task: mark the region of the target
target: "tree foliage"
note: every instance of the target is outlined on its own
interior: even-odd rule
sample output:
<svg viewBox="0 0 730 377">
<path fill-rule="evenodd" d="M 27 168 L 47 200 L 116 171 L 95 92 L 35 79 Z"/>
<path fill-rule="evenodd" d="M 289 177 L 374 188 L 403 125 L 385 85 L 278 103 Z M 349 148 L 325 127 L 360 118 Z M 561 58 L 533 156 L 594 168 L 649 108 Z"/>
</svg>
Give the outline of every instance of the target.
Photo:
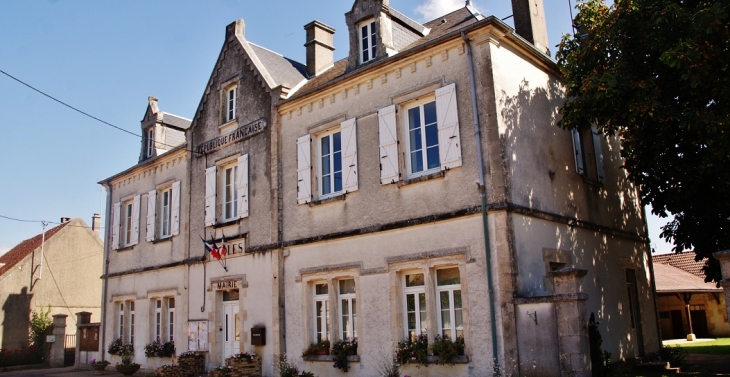
<svg viewBox="0 0 730 377">
<path fill-rule="evenodd" d="M 578 33 L 564 36 L 556 57 L 563 76 L 568 98 L 561 111 L 563 115 L 560 125 L 564 128 L 582 128 L 594 123 L 606 134 L 619 136 L 622 143 L 621 153 L 630 179 L 639 189 L 643 205 L 651 204 L 652 212 L 663 218 L 672 213 L 675 219 L 662 228 L 661 237 L 673 243 L 675 252 L 693 248 L 698 258 L 710 257 L 711 261 L 705 269 L 708 280 L 721 280 L 719 266 L 711 253 L 730 248 L 730 140 L 727 132 L 730 113 L 730 0 L 617 0 L 610 7 L 600 0 L 587 0 L 579 5 L 575 21 Z"/>
<path fill-rule="evenodd" d="M 33 345 L 39 346 L 44 344 L 44 336 L 52 324 L 52 320 L 49 316 L 51 309 L 50 304 L 44 312 L 44 308 L 41 304 L 39 311 L 32 310 L 29 323 L 29 340 Z"/>
</svg>

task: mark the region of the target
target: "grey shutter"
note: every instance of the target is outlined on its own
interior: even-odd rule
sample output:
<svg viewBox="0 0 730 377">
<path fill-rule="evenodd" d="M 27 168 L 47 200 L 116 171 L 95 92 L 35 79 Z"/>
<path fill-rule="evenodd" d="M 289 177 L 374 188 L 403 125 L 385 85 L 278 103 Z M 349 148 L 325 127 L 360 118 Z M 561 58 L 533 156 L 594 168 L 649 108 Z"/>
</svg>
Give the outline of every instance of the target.
<svg viewBox="0 0 730 377">
<path fill-rule="evenodd" d="M 439 152 L 441 170 L 457 167 L 462 165 L 459 130 L 457 102 L 456 99 L 455 84 L 450 84 L 435 91 L 436 101 L 438 126 Z"/>
<path fill-rule="evenodd" d="M 584 174 L 584 165 L 583 154 L 581 146 L 580 134 L 577 129 L 572 129 L 571 132 L 573 143 L 574 156 L 576 169 L 577 173 Z"/>
<path fill-rule="evenodd" d="M 141 198 L 139 194 L 134 197 L 132 208 L 132 237 L 131 244 L 134 245 L 138 244 L 139 240 L 139 235 L 140 231 L 139 227 L 140 223 L 140 204 Z"/>
<path fill-rule="evenodd" d="M 210 226 L 214 225 L 216 216 L 215 212 L 216 206 L 216 182 L 217 166 L 212 166 L 214 167 L 207 168 L 205 174 L 205 225 Z"/>
<path fill-rule="evenodd" d="M 298 204 L 304 204 L 312 200 L 312 188 L 311 165 L 310 161 L 311 157 L 311 135 L 305 135 L 297 139 L 297 200 Z"/>
<path fill-rule="evenodd" d="M 145 238 L 147 242 L 154 241 L 155 237 L 155 227 L 156 205 L 156 198 L 157 190 L 152 190 L 148 192 L 147 208 L 146 229 L 146 236 Z"/>
<path fill-rule="evenodd" d="M 396 182 L 400 179 L 399 175 L 397 133 L 395 105 L 392 105 L 378 110 L 379 136 L 379 149 L 381 184 L 388 184 Z"/>
<path fill-rule="evenodd" d="M 121 202 L 117 202 L 113 204 L 112 215 L 112 247 L 114 250 L 119 249 L 120 243 L 120 230 L 121 208 Z"/>
<path fill-rule="evenodd" d="M 244 218 L 249 216 L 249 170 L 248 154 L 244 154 L 238 158 L 236 185 L 238 213 L 238 218 Z"/>
<path fill-rule="evenodd" d="M 594 149 L 596 161 L 597 177 L 598 181 L 602 183 L 605 182 L 604 162 L 603 157 L 601 143 L 602 138 L 600 133 L 594 124 L 591 129 Z"/>
<path fill-rule="evenodd" d="M 171 199 L 171 233 L 173 236 L 179 234 L 180 226 L 180 181 L 175 181 L 172 186 Z"/>
<path fill-rule="evenodd" d="M 357 161 L 357 146 L 356 123 L 356 119 L 352 118 L 343 122 L 341 126 L 342 156 L 343 191 L 352 192 L 358 190 Z"/>
</svg>

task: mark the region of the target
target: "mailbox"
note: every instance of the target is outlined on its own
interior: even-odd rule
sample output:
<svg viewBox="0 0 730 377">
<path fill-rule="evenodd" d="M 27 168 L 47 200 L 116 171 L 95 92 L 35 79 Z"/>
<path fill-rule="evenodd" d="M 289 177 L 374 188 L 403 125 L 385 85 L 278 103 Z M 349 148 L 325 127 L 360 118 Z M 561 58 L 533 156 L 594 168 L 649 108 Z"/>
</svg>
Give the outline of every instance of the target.
<svg viewBox="0 0 730 377">
<path fill-rule="evenodd" d="M 266 330 L 264 327 L 253 327 L 255 328 L 251 328 L 251 345 L 261 346 L 265 346 Z"/>
</svg>

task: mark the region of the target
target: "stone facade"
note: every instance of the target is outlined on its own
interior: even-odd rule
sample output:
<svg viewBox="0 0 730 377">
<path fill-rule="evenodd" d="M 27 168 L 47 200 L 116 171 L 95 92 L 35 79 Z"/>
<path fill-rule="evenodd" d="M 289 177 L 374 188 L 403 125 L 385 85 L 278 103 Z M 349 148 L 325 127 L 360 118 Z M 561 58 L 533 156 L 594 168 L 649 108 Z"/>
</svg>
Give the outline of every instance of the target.
<svg viewBox="0 0 730 377">
<path fill-rule="evenodd" d="M 497 367 L 506 375 L 535 373 L 532 363 L 545 359 L 541 375 L 589 375 L 588 317 L 596 317 L 604 348 L 618 359 L 630 359 L 660 348 L 648 262 L 646 227 L 638 197 L 621 167 L 618 140 L 586 131 L 566 132 L 555 125 L 564 96 L 555 62 L 497 18 L 486 18 L 468 6 L 422 26 L 394 10 L 386 0 L 356 0 L 346 16 L 350 43 L 348 58 L 331 64 L 332 28 L 317 21 L 306 25 L 307 68 L 246 41 L 243 19 L 228 25 L 218 60 L 187 133 L 188 147 L 158 156 L 182 156 L 174 176 L 186 178 L 181 196 L 189 199 L 180 211 L 183 246 L 173 242 L 172 259 L 158 260 L 143 242 L 112 253 L 106 303 L 137 303 L 143 344 L 152 340 L 155 297 L 179 297 L 175 315 L 176 350 L 204 353 L 208 370 L 224 364 L 229 357 L 244 350 L 259 355 L 263 375 L 272 375 L 276 355 L 286 353 L 292 363 L 317 375 L 340 375 L 331 363 L 298 357 L 312 343 L 325 338 L 333 341 L 358 338 L 357 355 L 352 355 L 350 374 L 378 376 L 378 364 L 389 361 L 399 342 L 422 333 L 432 345 L 439 337 L 464 338 L 464 363 L 408 370 L 411 375 L 489 376 Z M 128 200 L 153 183 L 141 166 L 107 180 L 115 191 L 109 204 Z M 363 64 L 361 30 L 372 31 L 376 53 Z M 120 312 L 106 315 L 109 338 L 117 331 Z M 540 39 L 539 22 L 532 24 L 535 41 Z M 206 252 L 201 237 L 214 252 Z"/>
</svg>

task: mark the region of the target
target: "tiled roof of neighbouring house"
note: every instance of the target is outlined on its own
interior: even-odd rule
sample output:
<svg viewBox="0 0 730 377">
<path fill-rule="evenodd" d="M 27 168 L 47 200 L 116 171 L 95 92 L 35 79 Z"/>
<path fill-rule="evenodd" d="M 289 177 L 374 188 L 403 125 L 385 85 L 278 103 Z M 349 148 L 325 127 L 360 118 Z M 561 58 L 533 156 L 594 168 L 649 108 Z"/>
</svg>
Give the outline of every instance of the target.
<svg viewBox="0 0 730 377">
<path fill-rule="evenodd" d="M 703 279 L 688 272 L 666 264 L 654 263 L 654 273 L 656 281 L 656 291 L 660 293 L 675 292 L 722 292 L 723 288 L 717 288 L 714 283 L 705 283 Z"/>
<path fill-rule="evenodd" d="M 672 266 L 690 273 L 703 279 L 706 278 L 703 269 L 706 262 L 706 258 L 699 261 L 695 261 L 695 253 L 691 251 L 685 251 L 687 252 L 657 255 L 653 255 L 652 258 L 654 264 L 663 264 Z"/>
<path fill-rule="evenodd" d="M 0 276 L 4 274 L 22 260 L 33 251 L 41 247 L 43 240 L 43 234 L 41 233 L 34 237 L 24 240 L 0 257 L 0 264 L 5 263 L 0 269 Z M 70 222 L 66 222 L 48 230 L 45 233 L 45 241 L 47 241 L 67 225 Z"/>
</svg>

